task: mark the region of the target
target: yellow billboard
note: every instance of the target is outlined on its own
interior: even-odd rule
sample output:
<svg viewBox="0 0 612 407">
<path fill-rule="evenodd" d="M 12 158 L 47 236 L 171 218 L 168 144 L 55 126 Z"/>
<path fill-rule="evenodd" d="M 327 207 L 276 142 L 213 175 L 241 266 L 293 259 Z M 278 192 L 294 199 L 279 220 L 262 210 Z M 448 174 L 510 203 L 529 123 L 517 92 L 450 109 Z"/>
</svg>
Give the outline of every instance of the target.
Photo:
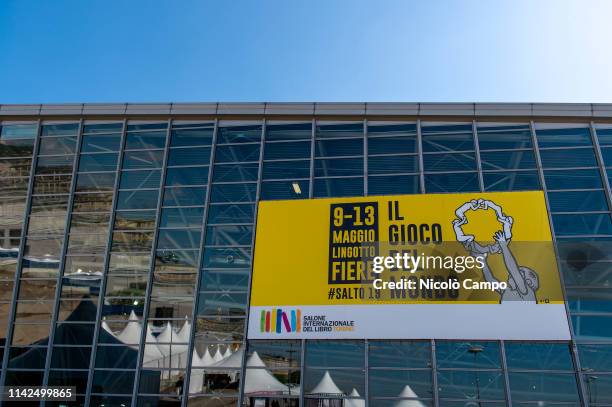
<svg viewBox="0 0 612 407">
<path fill-rule="evenodd" d="M 504 339 L 559 339 L 569 337 L 562 292 L 543 191 L 521 192 L 434 194 L 281 201 L 264 201 L 259 203 L 251 292 L 249 337 L 361 338 L 366 337 L 429 338 L 487 337 Z M 505 328 L 491 329 L 495 321 L 504 321 Z M 445 324 L 448 334 L 440 329 L 438 324 Z M 434 329 L 426 328 L 428 322 L 439 327 Z M 331 325 L 332 330 L 313 328 Z"/>
</svg>

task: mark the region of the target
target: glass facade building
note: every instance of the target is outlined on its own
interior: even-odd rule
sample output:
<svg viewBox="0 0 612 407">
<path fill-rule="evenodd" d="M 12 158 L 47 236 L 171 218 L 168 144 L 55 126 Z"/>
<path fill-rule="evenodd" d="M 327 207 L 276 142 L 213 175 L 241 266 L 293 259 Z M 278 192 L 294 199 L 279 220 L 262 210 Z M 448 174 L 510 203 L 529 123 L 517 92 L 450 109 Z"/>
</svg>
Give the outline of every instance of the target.
<svg viewBox="0 0 612 407">
<path fill-rule="evenodd" d="M 50 105 L 0 105 L 0 380 L 4 385 L 77 386 L 77 402 L 49 402 L 45 405 L 158 406 L 612 406 L 612 191 L 612 105 L 474 104 L 255 104 Z M 402 194 L 544 190 L 552 223 L 572 336 L 569 342 L 452 340 L 246 340 L 246 328 L 258 201 L 267 200 Z"/>
</svg>

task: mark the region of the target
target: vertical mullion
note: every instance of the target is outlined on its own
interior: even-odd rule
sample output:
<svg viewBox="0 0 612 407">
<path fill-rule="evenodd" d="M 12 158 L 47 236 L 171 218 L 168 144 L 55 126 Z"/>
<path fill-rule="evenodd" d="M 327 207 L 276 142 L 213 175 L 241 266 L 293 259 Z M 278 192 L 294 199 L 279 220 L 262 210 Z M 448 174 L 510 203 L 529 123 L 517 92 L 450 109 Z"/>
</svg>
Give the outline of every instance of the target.
<svg viewBox="0 0 612 407">
<path fill-rule="evenodd" d="M 368 196 L 368 136 L 367 138 L 368 132 L 367 127 L 368 123 L 368 119 L 363 119 L 363 138 L 364 136 L 363 145 L 363 150 L 364 172 L 364 196 Z"/>
<path fill-rule="evenodd" d="M 139 343 L 139 347 L 136 364 L 136 369 L 134 381 L 134 386 L 132 396 L 132 406 L 135 407 L 137 406 L 139 384 L 145 345 L 147 328 L 147 322 L 151 300 L 150 297 L 152 288 L 153 276 L 155 268 L 155 263 L 157 245 L 157 241 L 159 233 L 160 214 L 163 197 L 163 191 L 165 183 L 165 178 L 167 170 L 167 164 L 169 153 L 170 137 L 170 133 L 172 125 L 172 120 L 170 117 L 167 122 L 166 136 L 163 161 L 160 180 L 158 200 L 156 208 L 156 214 L 153 241 L 152 243 L 150 264 L 145 296 L 145 300 L 143 312 L 141 331 L 141 337 Z"/>
<path fill-rule="evenodd" d="M 315 149 L 316 145 L 315 139 L 317 122 L 315 118 L 312 119 L 311 138 L 310 164 L 310 173 L 309 175 L 310 179 L 309 194 L 309 198 L 313 198 L 314 192 L 314 169 Z"/>
<path fill-rule="evenodd" d="M 596 129 L 593 122 L 590 122 L 590 129 L 592 141 L 593 146 L 595 150 L 595 154 L 602 179 L 604 189 L 606 194 L 606 198 L 608 205 L 608 210 L 612 212 L 612 194 L 609 181 L 605 167 L 605 165 L 598 138 Z"/>
<path fill-rule="evenodd" d="M 55 331 L 58 318 L 63 276 L 64 272 L 66 252 L 68 247 L 69 235 L 72 214 L 76 187 L 76 182 L 80 157 L 79 153 L 81 148 L 83 127 L 83 119 L 81 118 L 79 124 L 76 145 L 73 160 L 73 165 L 69 199 L 68 200 L 67 209 L 62 247 L 60 254 L 58 274 L 56 284 L 54 303 L 54 309 L 52 314 L 50 331 L 48 339 L 47 350 L 43 380 L 43 386 L 48 385 L 49 376 Z M 45 402 L 41 401 L 41 405 Z"/>
<path fill-rule="evenodd" d="M 16 308 L 20 285 L 21 274 L 22 270 L 23 256 L 29 223 L 29 217 L 30 213 L 34 181 L 35 181 L 35 171 L 37 163 L 38 152 L 41 136 L 42 121 L 38 118 L 37 125 L 36 134 L 32 151 L 32 161 L 30 171 L 30 176 L 28 182 L 26 201 L 23 214 L 22 229 L 20 237 L 18 257 L 14 277 L 12 300 L 8 316 L 7 329 L 5 343 L 5 350 L 0 373 L 0 385 L 4 385 L 9 358 L 9 349 L 11 345 L 14 327 Z M 4 404 L 0 398 L 0 405 Z"/>
<path fill-rule="evenodd" d="M 584 394 L 586 394 L 585 385 L 582 379 L 580 362 L 574 337 L 574 331 L 567 300 L 566 286 L 564 280 L 564 275 L 558 268 L 558 272 L 561 284 L 569 331 L 570 331 L 570 343 L 572 358 L 574 363 L 575 373 L 578 385 L 579 397 L 583 406 L 588 407 L 588 401 Z M 557 241 L 552 218 L 550 211 L 550 206 L 541 159 L 536 133 L 534 121 L 532 119 L 529 124 L 530 126 L 531 139 L 536 160 L 536 164 L 540 180 L 544 195 L 545 202 L 550 228 L 557 265 L 561 264 L 557 245 Z"/>
<path fill-rule="evenodd" d="M 506 401 L 507 406 L 512 406 L 512 401 L 510 392 L 509 377 L 508 373 L 507 360 L 505 350 L 505 344 L 504 340 L 499 341 L 500 351 L 500 355 L 502 371 L 504 377 L 504 381 Z"/>
<path fill-rule="evenodd" d="M 424 165 L 423 152 L 422 141 L 421 120 L 417 119 L 416 123 L 417 137 L 417 150 L 419 162 L 419 185 L 420 193 L 425 193 Z"/>
<path fill-rule="evenodd" d="M 264 118 L 261 123 L 262 128 L 260 144 L 258 178 L 256 190 L 255 204 L 253 224 L 253 233 L 251 241 L 250 272 L 249 271 L 246 305 L 247 310 L 243 335 L 243 341 L 242 346 L 243 352 L 240 370 L 240 378 L 238 400 L 238 406 L 242 404 L 244 389 L 244 383 L 246 376 L 247 345 L 248 339 L 248 331 L 250 308 L 250 304 L 252 277 L 254 266 L 254 250 L 256 235 L 258 211 L 262 179 L 263 162 L 266 128 L 266 119 Z"/>
<path fill-rule="evenodd" d="M 300 360 L 301 364 L 300 365 L 300 387 L 299 402 L 299 406 L 303 407 L 304 405 L 304 389 L 305 367 L 305 359 L 306 341 L 305 339 L 301 339 L 301 349 Z"/>
<path fill-rule="evenodd" d="M 218 129 L 218 119 L 215 119 L 211 144 L 211 152 L 209 160 L 209 171 L 208 175 L 206 196 L 204 204 L 200 246 L 199 257 L 197 264 L 197 277 L 191 328 L 188 347 L 187 360 L 181 405 L 186 407 L 189 395 L 189 386 L 191 374 L 193 352 L 195 352 L 195 338 L 200 292 L 202 276 L 203 272 L 201 271 L 205 247 L 207 219 L 210 202 L 211 187 L 216 146 L 216 142 Z"/>
<path fill-rule="evenodd" d="M 99 292 L 98 305 L 95 322 L 92 349 L 90 360 L 90 364 L 89 373 L 86 390 L 86 407 L 90 405 L 91 391 L 93 380 L 96 356 L 98 344 L 99 332 L 101 328 L 102 320 L 102 309 L 104 305 L 105 294 L 112 241 L 113 232 L 116 213 L 116 207 L 123 160 L 123 154 L 126 136 L 127 123 L 127 119 L 124 119 L 122 129 L 120 142 L 118 152 L 117 162 L 111 207 L 111 211 L 109 219 L 107 240 L 103 266 L 103 277 L 101 281 Z"/>
<path fill-rule="evenodd" d="M 369 407 L 370 403 L 369 402 L 369 340 L 365 338 L 364 349 L 365 356 L 364 363 L 364 370 L 365 368 L 364 377 L 365 382 L 364 385 L 364 393 L 365 407 Z"/>
<path fill-rule="evenodd" d="M 474 145 L 477 169 L 479 188 L 482 193 L 484 190 L 484 185 L 482 167 L 479 145 L 478 141 L 477 124 L 476 120 L 472 120 L 472 133 Z"/>
<path fill-rule="evenodd" d="M 439 404 L 438 386 L 437 367 L 436 344 L 434 339 L 431 339 L 430 342 L 431 354 L 432 376 L 432 384 L 433 390 L 432 394 L 433 398 L 433 406 L 438 407 L 440 403 Z"/>
</svg>

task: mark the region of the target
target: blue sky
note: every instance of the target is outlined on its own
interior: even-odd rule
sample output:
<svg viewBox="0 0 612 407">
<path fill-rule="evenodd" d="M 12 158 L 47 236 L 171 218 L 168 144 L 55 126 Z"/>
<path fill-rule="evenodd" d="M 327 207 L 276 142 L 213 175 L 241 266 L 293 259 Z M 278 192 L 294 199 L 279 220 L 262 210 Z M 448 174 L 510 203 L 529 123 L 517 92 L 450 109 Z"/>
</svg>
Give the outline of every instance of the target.
<svg viewBox="0 0 612 407">
<path fill-rule="evenodd" d="M 0 5 L 0 103 L 103 102 L 274 101 L 573 102 L 612 102 L 612 0 L 510 0 L 506 1 L 416 0 L 312 0 L 206 1 L 102 0 L 1 0 Z"/>
</svg>

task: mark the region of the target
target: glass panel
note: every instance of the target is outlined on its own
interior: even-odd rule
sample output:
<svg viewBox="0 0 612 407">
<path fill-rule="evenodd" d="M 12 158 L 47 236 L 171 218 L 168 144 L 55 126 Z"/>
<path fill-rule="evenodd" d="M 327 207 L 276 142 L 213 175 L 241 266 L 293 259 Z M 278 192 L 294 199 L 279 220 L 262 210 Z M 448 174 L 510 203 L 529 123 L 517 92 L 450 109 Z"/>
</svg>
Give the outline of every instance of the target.
<svg viewBox="0 0 612 407">
<path fill-rule="evenodd" d="M 253 183 L 249 184 L 216 184 L 212 186 L 211 197 L 211 202 L 255 202 L 257 184 Z"/>
<path fill-rule="evenodd" d="M 448 174 L 425 174 L 425 188 L 427 193 L 436 192 L 463 192 L 478 191 L 479 189 L 477 175 L 476 173 L 452 173 Z"/>
<path fill-rule="evenodd" d="M 208 218 L 208 224 L 246 223 L 252 223 L 254 219 L 254 214 L 255 204 L 230 204 L 228 205 L 212 205 L 209 207 Z"/>
<path fill-rule="evenodd" d="M 297 159 L 302 158 L 306 159 L 310 158 L 311 143 L 309 140 L 304 142 L 294 142 L 266 143 L 264 150 L 264 160 L 281 159 Z"/>
<path fill-rule="evenodd" d="M 208 268 L 243 268 L 251 265 L 251 248 L 208 248 L 204 251 L 203 262 L 203 267 Z"/>
<path fill-rule="evenodd" d="M 539 148 L 556 147 L 579 146 L 591 146 L 591 137 L 589 127 L 551 128 L 548 129 L 544 128 L 538 128 L 541 126 L 536 123 L 536 134 L 538 142 Z"/>
<path fill-rule="evenodd" d="M 106 154 L 83 154 L 80 156 L 78 172 L 82 172 L 107 171 L 115 171 L 117 167 L 117 158 L 118 158 L 116 153 L 110 153 Z"/>
<path fill-rule="evenodd" d="M 71 189 L 72 174 L 65 174 L 63 175 L 55 175 L 35 176 L 33 192 L 35 194 L 68 194 Z M 26 191 L 28 178 L 22 178 L 18 179 L 5 179 L 5 181 L 18 180 L 23 182 L 24 195 Z"/>
<path fill-rule="evenodd" d="M 316 157 L 352 156 L 359 155 L 363 155 L 363 138 L 356 139 L 340 139 L 318 140 L 315 143 L 315 153 Z"/>
<path fill-rule="evenodd" d="M 134 372 L 126 371 L 106 371 L 96 370 L 93 377 L 92 392 L 96 393 L 119 394 L 132 394 L 134 383 Z"/>
<path fill-rule="evenodd" d="M 575 376 L 572 374 L 558 374 L 548 373 L 544 374 L 534 373 L 527 373 L 509 372 L 510 392 L 513 401 L 532 400 L 565 401 L 578 403 L 579 401 Z"/>
<path fill-rule="evenodd" d="M 344 137 L 363 137 L 364 134 L 363 123 L 340 123 L 334 124 L 322 122 L 318 122 L 316 126 L 316 137 L 319 138 Z"/>
<path fill-rule="evenodd" d="M 41 386 L 43 382 L 43 372 L 33 371 L 8 371 L 6 376 L 6 380 L 5 385 L 22 386 Z"/>
<path fill-rule="evenodd" d="M 361 395 L 365 394 L 365 375 L 363 370 L 359 369 L 312 369 L 308 368 L 305 370 L 304 385 L 304 389 L 306 397 L 316 397 L 320 400 L 326 400 L 315 404 L 309 404 L 309 400 L 305 401 L 308 406 L 327 405 L 331 406 L 335 404 L 327 400 L 336 398 L 342 400 L 342 396 L 350 394 L 355 389 Z M 327 393 L 323 394 L 319 393 L 315 393 L 318 384 L 322 381 L 326 382 L 330 379 L 340 389 L 341 393 Z M 339 403 L 340 406 L 344 404 Z"/>
<path fill-rule="evenodd" d="M 422 368 L 431 367 L 431 346 L 429 341 L 377 341 L 373 340 L 368 343 L 369 359 L 369 367 L 376 367 L 411 368 Z"/>
<path fill-rule="evenodd" d="M 263 179 L 283 179 L 306 178 L 310 177 L 310 160 L 300 160 L 298 161 L 286 161 L 264 162 L 263 175 Z"/>
<path fill-rule="evenodd" d="M 419 171 L 419 165 L 418 156 L 414 155 L 410 156 L 384 156 L 368 157 L 368 174 L 381 174 L 404 173 L 413 173 Z"/>
<path fill-rule="evenodd" d="M 373 397 L 396 397 L 402 395 L 407 386 L 411 391 L 411 397 L 430 398 L 433 396 L 432 387 L 432 374 L 430 370 L 377 370 L 369 370 L 369 395 Z"/>
<path fill-rule="evenodd" d="M 249 270 L 242 269 L 219 269 L 217 270 L 204 270 L 201 274 L 201 285 L 200 289 L 203 291 L 245 291 L 248 287 L 248 282 Z"/>
<path fill-rule="evenodd" d="M 71 174 L 74 162 L 74 155 L 70 155 L 68 156 L 53 156 L 39 157 L 38 159 L 35 174 Z"/>
<path fill-rule="evenodd" d="M 156 255 L 155 264 L 155 270 L 159 272 L 172 272 L 176 273 L 195 272 L 197 265 L 199 250 L 158 250 Z"/>
<path fill-rule="evenodd" d="M 554 212 L 570 212 L 593 211 L 607 211 L 608 209 L 605 193 L 601 191 L 549 192 L 548 195 L 550 206 L 550 210 Z"/>
<path fill-rule="evenodd" d="M 167 122 L 160 122 L 156 123 L 150 122 L 140 122 L 133 121 L 129 122 L 127 127 L 127 131 L 135 131 L 158 130 L 162 130 L 167 129 Z"/>
<path fill-rule="evenodd" d="M 578 349 L 582 370 L 601 371 L 612 371 L 612 344 L 578 344 Z"/>
<path fill-rule="evenodd" d="M 250 245 L 252 240 L 253 230 L 253 226 L 236 225 L 226 226 L 210 226 L 206 228 L 206 245 Z"/>
<path fill-rule="evenodd" d="M 605 167 L 612 167 L 612 148 L 610 147 L 604 147 L 606 148 L 601 148 L 602 159 Z"/>
<path fill-rule="evenodd" d="M 127 368 L 136 368 L 136 350 L 126 346 L 110 346 L 98 345 L 96 352 L 96 356 L 95 367 L 100 368 L 112 368 L 116 369 Z M 102 330 L 100 334 L 106 335 L 110 334 L 106 330 Z"/>
<path fill-rule="evenodd" d="M 323 340 L 310 340 L 306 342 L 306 353 L 305 362 L 307 366 L 318 367 L 351 367 L 356 368 L 364 366 L 364 356 L 365 350 L 363 341 L 345 341 Z"/>
<path fill-rule="evenodd" d="M 184 168 L 168 168 L 166 176 L 166 186 L 196 185 L 205 185 L 208 181 L 208 167 L 188 167 Z"/>
<path fill-rule="evenodd" d="M 113 235 L 112 250 L 116 252 L 143 251 L 147 251 L 151 250 L 153 237 L 153 232 L 114 232 Z"/>
<path fill-rule="evenodd" d="M 161 218 L 160 227 L 164 228 L 167 227 L 181 227 L 190 228 L 202 226 L 204 207 L 199 207 L 197 208 L 163 208 Z"/>
<path fill-rule="evenodd" d="M 213 175 L 213 182 L 228 182 L 239 181 L 237 182 L 256 181 L 258 178 L 259 163 L 250 163 L 248 164 L 215 165 Z"/>
<path fill-rule="evenodd" d="M 309 181 L 298 180 L 294 181 L 271 181 L 263 182 L 261 186 L 261 200 L 290 199 L 303 199 L 308 196 L 309 186 Z"/>
<path fill-rule="evenodd" d="M 530 128 L 528 124 L 518 124 L 498 125 L 491 123 L 482 123 L 478 125 L 477 131 L 480 150 L 501 149 L 508 149 L 531 148 L 532 144 Z"/>
<path fill-rule="evenodd" d="M 369 121 L 367 129 L 368 135 L 369 137 L 388 136 L 407 136 L 407 135 L 416 137 L 417 130 L 415 123 L 385 123 L 381 122 Z"/>
<path fill-rule="evenodd" d="M 119 122 L 114 123 L 85 123 L 83 127 L 83 133 L 106 133 L 121 132 L 123 128 L 123 124 Z"/>
<path fill-rule="evenodd" d="M 188 249 L 192 248 L 195 249 L 199 248 L 201 233 L 199 229 L 186 230 L 180 229 L 164 229 L 159 231 L 158 242 L 158 249 L 163 250 L 184 249 Z"/>
<path fill-rule="evenodd" d="M 15 159 L 0 159 L 0 176 L 5 177 L 16 177 L 29 176 L 32 162 L 31 158 L 19 158 Z"/>
<path fill-rule="evenodd" d="M 161 174 L 161 170 L 146 170 L 142 171 L 123 171 L 121 174 L 120 189 L 134 189 L 157 188 L 160 186 Z"/>
<path fill-rule="evenodd" d="M 6 124 L 0 127 L 0 137 L 2 140 L 19 139 L 26 139 L 30 138 L 32 139 L 36 137 L 37 128 L 37 124 L 33 123 L 29 123 L 27 124 L 14 124 L 12 125 Z"/>
<path fill-rule="evenodd" d="M 151 132 L 128 133 L 126 137 L 126 143 L 125 148 L 126 150 L 143 149 L 149 149 L 164 148 L 166 140 L 166 131 L 149 131 Z"/>
<path fill-rule="evenodd" d="M 261 138 L 262 129 L 260 125 L 241 125 L 237 126 L 225 127 L 221 126 L 218 128 L 217 143 L 221 144 L 226 143 L 242 143 L 259 141 Z"/>
<path fill-rule="evenodd" d="M 451 151 L 474 150 L 474 145 L 471 124 L 424 124 L 421 129 L 422 134 L 423 152 L 428 152 L 441 151 L 447 152 Z"/>
<path fill-rule="evenodd" d="M 585 341 L 592 340 L 600 341 L 603 340 L 609 341 L 612 336 L 612 316 L 606 315 L 604 316 L 572 315 L 572 325 L 576 339 Z"/>
<path fill-rule="evenodd" d="M 173 147 L 180 146 L 187 146 L 210 145 L 212 142 L 214 127 L 212 124 L 204 124 L 203 127 L 187 129 L 176 129 L 172 130 L 171 143 L 169 144 Z M 203 124 L 193 124 L 194 128 Z"/>
<path fill-rule="evenodd" d="M 306 123 L 276 124 L 268 124 L 266 127 L 266 140 L 289 140 L 310 139 L 312 134 L 312 123 L 308 122 Z"/>
<path fill-rule="evenodd" d="M 71 234 L 69 238 L 68 249 L 68 254 L 82 254 L 103 253 L 105 250 L 107 242 L 107 234 L 75 235 Z"/>
<path fill-rule="evenodd" d="M 301 364 L 301 342 L 296 340 L 281 340 L 279 341 L 249 341 L 248 356 L 249 358 L 256 353 L 267 368 L 298 368 Z"/>
<path fill-rule="evenodd" d="M 0 179 L 0 193 L 5 196 L 24 195 L 27 193 L 27 190 L 29 178 L 27 177 L 23 177 L 19 178 L 4 178 Z M 36 184 L 35 187 L 36 190 Z"/>
<path fill-rule="evenodd" d="M 372 138 L 369 133 L 368 142 L 368 155 L 385 154 L 412 153 L 417 153 L 416 142 L 416 137 L 412 136 L 406 137 L 380 137 Z"/>
<path fill-rule="evenodd" d="M 79 233 L 101 233 L 106 232 L 111 214 L 105 213 L 85 213 L 81 214 L 77 213 L 73 213 L 71 219 L 70 234 Z"/>
<path fill-rule="evenodd" d="M 536 168 L 535 157 L 532 150 L 521 150 L 519 151 L 487 152 L 481 152 L 480 155 L 483 170 L 520 169 Z"/>
<path fill-rule="evenodd" d="M 560 343 L 517 342 L 506 342 L 505 345 L 507 365 L 509 369 L 548 370 L 573 370 L 573 364 L 571 358 L 569 345 Z"/>
<path fill-rule="evenodd" d="M 348 159 L 321 159 L 315 160 L 314 167 L 315 177 L 342 176 L 363 175 L 364 171 L 364 160 L 361 158 L 352 158 Z"/>
<path fill-rule="evenodd" d="M 543 168 L 560 168 L 583 167 L 593 167 L 597 165 L 595 158 L 594 152 L 592 148 L 583 148 L 579 149 L 553 150 L 541 150 L 540 154 Z"/>
<path fill-rule="evenodd" d="M 525 190 L 536 190 L 540 189 L 539 175 L 534 171 L 522 171 L 520 172 L 498 172 L 492 173 L 484 172 L 483 177 L 484 187 L 485 191 L 502 191 Z"/>
<path fill-rule="evenodd" d="M 505 396 L 504 385 L 504 380 L 501 372 L 472 370 L 474 371 L 447 370 L 449 371 L 438 371 L 438 389 L 440 398 L 451 398 L 467 400 L 481 399 L 496 400 L 504 400 Z"/>
<path fill-rule="evenodd" d="M 547 187 L 550 190 L 567 189 L 599 189 L 603 188 L 599 170 L 594 168 L 595 169 L 571 170 L 548 170 L 544 171 L 544 176 Z"/>
<path fill-rule="evenodd" d="M 612 222 L 609 214 L 587 214 L 565 215 L 558 214 L 556 215 L 552 215 L 554 228 L 555 232 L 559 235 L 569 236 L 576 235 L 590 235 L 595 234 L 612 235 Z"/>
<path fill-rule="evenodd" d="M 215 163 L 250 161 L 258 161 L 260 156 L 259 152 L 260 146 L 259 144 L 246 144 L 244 145 L 233 145 L 217 146 L 215 152 Z"/>
<path fill-rule="evenodd" d="M 163 151 L 139 151 L 137 152 L 125 152 L 122 166 L 123 164 L 123 169 L 142 169 L 161 168 L 163 161 Z"/>
<path fill-rule="evenodd" d="M 83 139 L 81 147 L 81 153 L 108 153 L 112 151 L 118 151 L 121 143 L 121 136 L 118 134 L 108 134 L 106 135 L 97 135 L 83 136 Z"/>
<path fill-rule="evenodd" d="M 227 317 L 234 316 L 242 316 L 246 315 L 247 305 L 247 293 L 204 293 L 199 295 L 198 309 L 197 311 L 198 315 L 205 316 Z"/>
<path fill-rule="evenodd" d="M 424 171 L 453 171 L 472 170 L 476 170 L 475 154 L 471 153 L 461 153 L 457 154 L 425 154 L 423 157 Z"/>
<path fill-rule="evenodd" d="M 133 230 L 153 229 L 155 224 L 155 218 L 156 214 L 154 210 L 149 210 L 145 211 L 116 211 L 114 229 Z"/>
<path fill-rule="evenodd" d="M 76 144 L 76 137 L 72 136 L 73 137 L 64 137 L 42 138 L 40 144 L 38 155 L 53 155 L 72 154 L 75 152 Z"/>
<path fill-rule="evenodd" d="M 436 355 L 439 368 L 495 368 L 500 366 L 500 362 L 499 347 L 497 342 L 466 342 L 444 341 L 436 341 Z"/>
<path fill-rule="evenodd" d="M 79 123 L 58 123 L 56 124 L 44 124 L 42 127 L 42 131 L 41 136 L 44 137 L 49 136 L 72 135 L 78 133 Z"/>
<path fill-rule="evenodd" d="M 8 353 L 9 357 L 8 368 L 35 369 L 44 369 L 47 351 L 47 347 L 11 347 Z"/>
<path fill-rule="evenodd" d="M 76 191 L 79 192 L 84 192 L 99 191 L 112 190 L 114 186 L 116 174 L 112 173 L 78 174 L 77 180 Z"/>
<path fill-rule="evenodd" d="M 196 148 L 179 148 L 171 149 L 169 153 L 168 166 L 200 165 L 209 165 L 210 161 L 210 154 L 211 150 L 210 147 L 198 147 Z"/>
<path fill-rule="evenodd" d="M 331 197 L 354 196 L 363 196 L 363 180 L 362 176 L 357 178 L 340 178 L 318 179 L 314 180 L 314 197 Z"/>
<path fill-rule="evenodd" d="M 419 175 L 400 175 L 398 176 L 368 176 L 368 195 L 406 194 L 414 194 L 419 192 Z"/>
<path fill-rule="evenodd" d="M 24 139 L 14 140 L 2 138 L 0 141 L 0 157 L 21 157 L 32 156 L 33 151 L 34 139 Z"/>
<path fill-rule="evenodd" d="M 99 212 L 110 211 L 112 202 L 113 194 L 109 192 L 110 193 L 92 193 L 86 194 L 80 193 L 74 195 L 73 211 L 78 212 Z"/>
<path fill-rule="evenodd" d="M 193 206 L 204 205 L 205 203 L 206 187 L 186 187 L 184 188 L 166 188 L 165 191 L 163 203 L 164 206 Z"/>
<path fill-rule="evenodd" d="M 157 207 L 158 194 L 159 190 L 147 190 L 143 191 L 120 191 L 117 198 L 117 209 L 153 209 Z"/>
</svg>

